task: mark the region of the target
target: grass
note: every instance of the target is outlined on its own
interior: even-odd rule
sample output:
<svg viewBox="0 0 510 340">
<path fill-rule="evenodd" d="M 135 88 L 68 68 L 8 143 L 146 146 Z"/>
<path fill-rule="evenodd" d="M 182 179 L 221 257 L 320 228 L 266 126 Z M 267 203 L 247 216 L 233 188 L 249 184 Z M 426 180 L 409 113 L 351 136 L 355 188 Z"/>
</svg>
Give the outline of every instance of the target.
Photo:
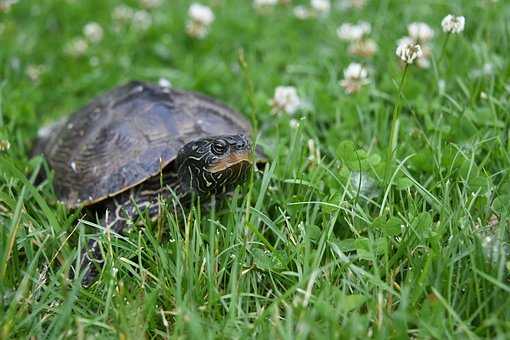
<svg viewBox="0 0 510 340">
<path fill-rule="evenodd" d="M 205 40 L 193 40 L 184 34 L 188 1 L 169 1 L 152 10 L 153 24 L 146 32 L 125 25 L 115 30 L 110 14 L 118 1 L 21 1 L 0 17 L 0 139 L 8 140 L 12 147 L 0 155 L 0 338 L 239 338 L 252 337 L 286 339 L 323 338 L 510 338 L 510 264 L 508 256 L 510 181 L 509 176 L 510 72 L 508 60 L 510 6 L 503 1 L 370 1 L 365 9 L 342 11 L 334 8 L 328 17 L 301 21 L 293 17 L 291 7 L 279 6 L 259 16 L 248 1 L 208 1 L 217 17 Z M 243 112 L 257 128 L 259 141 L 273 161 L 228 200 L 215 202 L 207 209 L 198 205 L 183 210 L 177 202 L 167 202 L 161 218 L 120 238 L 101 236 L 109 257 L 101 281 L 86 290 L 68 276 L 79 251 L 100 226 L 82 219 L 82 211 L 69 211 L 57 203 L 52 188 L 53 177 L 34 186 L 36 172 L 48 166 L 41 157 L 27 157 L 38 127 L 81 106 L 103 91 L 135 78 L 156 82 L 161 76 L 170 80 L 175 87 L 199 91 L 218 98 Z M 400 98 L 398 85 L 403 73 L 394 54 L 396 40 L 406 34 L 407 23 L 424 20 L 437 31 L 432 46 L 436 62 L 446 37 L 440 30 L 440 19 L 450 12 L 467 16 L 466 32 L 449 38 L 442 60 L 426 71 L 410 65 Z M 379 50 L 371 60 L 349 57 L 346 44 L 338 40 L 334 31 L 341 22 L 371 21 Z M 290 128 L 288 115 L 272 116 L 268 103 L 277 85 L 293 84 L 309 105 L 297 114 L 301 127 Z M 343 70 L 352 60 L 361 60 L 372 69 L 371 84 L 355 95 L 347 96 L 338 85 Z M 104 27 L 104 39 L 76 58 L 65 55 L 64 48 L 92 20 Z M 388 155 L 393 108 L 401 100 L 397 149 Z M 41 72 L 35 80 L 26 75 L 34 64 Z M 319 152 L 321 157 L 310 157 L 310 139 Z M 487 62 L 493 65 L 493 72 L 478 73 Z M 126 1 L 130 6 L 140 7 L 136 1 Z"/>
</svg>

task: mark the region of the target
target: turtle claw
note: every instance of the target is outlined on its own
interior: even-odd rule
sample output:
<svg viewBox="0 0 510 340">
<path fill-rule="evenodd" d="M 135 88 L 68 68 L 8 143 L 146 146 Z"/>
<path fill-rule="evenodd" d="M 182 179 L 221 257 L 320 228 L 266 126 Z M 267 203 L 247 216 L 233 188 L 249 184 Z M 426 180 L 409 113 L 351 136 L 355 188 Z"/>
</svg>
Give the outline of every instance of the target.
<svg viewBox="0 0 510 340">
<path fill-rule="evenodd" d="M 80 268 L 84 274 L 81 280 L 82 287 L 87 288 L 91 286 L 97 279 L 103 266 L 105 261 L 103 257 L 97 240 L 90 240 L 88 245 L 88 249 L 83 253 L 81 259 Z"/>
</svg>

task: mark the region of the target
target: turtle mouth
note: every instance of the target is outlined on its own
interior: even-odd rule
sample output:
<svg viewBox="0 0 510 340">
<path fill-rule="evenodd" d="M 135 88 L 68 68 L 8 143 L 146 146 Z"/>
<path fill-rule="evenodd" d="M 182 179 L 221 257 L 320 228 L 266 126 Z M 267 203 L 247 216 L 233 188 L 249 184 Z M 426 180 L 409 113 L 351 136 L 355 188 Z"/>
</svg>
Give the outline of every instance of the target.
<svg viewBox="0 0 510 340">
<path fill-rule="evenodd" d="M 223 171 L 234 166 L 239 165 L 244 162 L 252 164 L 252 156 L 250 150 L 240 151 L 230 153 L 228 156 L 221 159 L 209 166 L 208 171 L 212 173 L 215 173 Z"/>
</svg>

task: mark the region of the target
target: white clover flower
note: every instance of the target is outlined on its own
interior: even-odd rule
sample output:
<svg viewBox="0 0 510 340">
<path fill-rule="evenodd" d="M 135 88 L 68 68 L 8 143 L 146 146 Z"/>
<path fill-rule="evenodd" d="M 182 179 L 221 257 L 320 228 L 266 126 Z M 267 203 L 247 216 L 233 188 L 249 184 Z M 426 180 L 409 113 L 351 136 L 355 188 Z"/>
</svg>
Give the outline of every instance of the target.
<svg viewBox="0 0 510 340">
<path fill-rule="evenodd" d="M 377 50 L 377 45 L 375 41 L 367 37 L 371 31 L 371 25 L 367 22 L 361 21 L 356 24 L 345 23 L 338 27 L 336 32 L 339 39 L 347 41 L 351 43 L 348 50 L 350 54 L 363 57 L 371 57 Z"/>
<path fill-rule="evenodd" d="M 278 0 L 254 0 L 253 2 L 253 6 L 256 8 L 270 7 L 278 4 Z"/>
<path fill-rule="evenodd" d="M 370 23 L 361 21 L 357 24 L 345 23 L 338 28 L 336 32 L 338 37 L 342 40 L 351 41 L 355 41 L 359 40 L 363 38 L 363 36 L 368 35 L 371 31 L 371 27 Z"/>
<path fill-rule="evenodd" d="M 421 57 L 423 54 L 421 47 L 419 44 L 414 43 L 414 41 L 409 42 L 405 39 L 401 39 L 401 41 L 398 46 L 396 50 L 396 54 L 400 59 L 409 64 L 412 64 L 416 59 Z"/>
<path fill-rule="evenodd" d="M 299 5 L 293 8 L 293 13 L 296 18 L 303 20 L 310 18 L 311 16 L 310 10 L 306 7 L 302 5 Z"/>
<path fill-rule="evenodd" d="M 496 68 L 494 64 L 490 63 L 486 63 L 481 67 L 483 68 L 474 69 L 470 72 L 470 76 L 474 78 L 486 76 L 490 76 L 494 74 L 496 70 Z"/>
<path fill-rule="evenodd" d="M 361 38 L 362 34 L 360 34 L 360 32 L 353 29 L 353 25 L 349 23 L 345 23 L 343 24 L 337 28 L 336 32 L 339 39 L 349 41 L 353 41 L 358 40 Z"/>
<path fill-rule="evenodd" d="M 357 25 L 361 30 L 365 36 L 371 33 L 371 24 L 368 22 L 363 21 L 359 21 L 357 24 Z"/>
<path fill-rule="evenodd" d="M 88 48 L 88 44 L 86 40 L 82 38 L 76 38 L 72 40 L 65 46 L 64 51 L 66 54 L 74 57 L 78 57 L 84 55 L 86 52 Z"/>
<path fill-rule="evenodd" d="M 482 68 L 483 74 L 486 75 L 492 75 L 494 73 L 495 69 L 494 64 L 490 63 L 485 63 Z"/>
<path fill-rule="evenodd" d="M 171 88 L 172 84 L 171 83 L 168 79 L 164 78 L 160 78 L 158 82 L 158 85 L 163 88 Z"/>
<path fill-rule="evenodd" d="M 430 59 L 423 57 L 421 57 L 416 59 L 416 64 L 419 68 L 426 69 L 430 68 L 431 64 Z"/>
<path fill-rule="evenodd" d="M 140 3 L 143 7 L 148 8 L 154 8 L 159 7 L 162 3 L 162 1 L 160 0 L 140 0 Z"/>
<path fill-rule="evenodd" d="M 442 20 L 441 25 L 444 32 L 449 33 L 457 34 L 462 32 L 463 30 L 464 32 L 465 22 L 465 17 L 463 16 L 456 16 L 449 14 Z"/>
<path fill-rule="evenodd" d="M 132 22 L 132 24 L 134 28 L 140 31 L 144 31 L 150 28 L 152 24 L 152 17 L 150 13 L 144 10 L 138 10 L 133 13 Z"/>
<path fill-rule="evenodd" d="M 189 8 L 188 13 L 189 18 L 186 24 L 186 31 L 189 36 L 196 38 L 202 39 L 207 35 L 209 31 L 209 27 L 215 19 L 214 15 L 212 11 L 209 7 L 197 3 L 193 3 Z"/>
<path fill-rule="evenodd" d="M 103 38 L 103 29 L 99 23 L 95 22 L 88 22 L 83 28 L 83 33 L 86 39 L 92 43 L 96 43 L 100 42 Z"/>
<path fill-rule="evenodd" d="M 6 151 L 10 149 L 10 145 L 11 146 L 9 141 L 4 139 L 0 139 L 0 151 Z"/>
<path fill-rule="evenodd" d="M 344 79 L 340 81 L 340 84 L 344 89 L 347 94 L 351 94 L 357 92 L 365 85 L 369 83 L 368 78 L 368 72 L 366 68 L 362 65 L 358 63 L 350 63 L 344 71 Z"/>
<path fill-rule="evenodd" d="M 11 7 L 17 3 L 19 1 L 17 0 L 4 0 L 0 1 L 0 13 L 5 12 L 6 12 L 10 11 Z"/>
<path fill-rule="evenodd" d="M 401 38 L 400 38 L 397 43 L 399 45 L 407 45 L 416 43 L 416 41 L 410 37 L 409 36 L 405 36 Z"/>
<path fill-rule="evenodd" d="M 130 7 L 124 4 L 122 4 L 117 6 L 113 9 L 112 16 L 113 19 L 120 22 L 126 22 L 132 20 L 134 14 L 134 10 Z"/>
<path fill-rule="evenodd" d="M 339 1 L 338 5 L 340 9 L 345 10 L 352 8 L 361 9 L 366 5 L 366 0 L 342 0 L 340 1 Z"/>
<path fill-rule="evenodd" d="M 215 18 L 213 13 L 211 9 L 207 6 L 197 3 L 192 3 L 188 10 L 188 15 L 191 20 L 201 24 L 205 26 L 209 26 L 213 22 Z"/>
<path fill-rule="evenodd" d="M 289 125 L 291 129 L 295 129 L 299 128 L 300 124 L 298 120 L 294 119 L 292 119 L 289 121 Z"/>
<path fill-rule="evenodd" d="M 278 86 L 275 90 L 274 96 L 271 103 L 272 103 L 273 111 L 276 112 L 282 111 L 290 114 L 294 114 L 301 105 L 301 101 L 298 95 L 295 87 L 291 86 Z"/>
<path fill-rule="evenodd" d="M 408 32 L 410 37 L 416 41 L 422 43 L 428 42 L 429 41 L 433 38 L 434 34 L 434 30 L 427 24 L 423 22 L 414 22 L 410 24 L 409 24 L 407 28 L 408 28 Z"/>
<path fill-rule="evenodd" d="M 195 38 L 202 39 L 206 37 L 209 32 L 209 27 L 192 20 L 188 20 L 186 24 L 186 31 L 189 36 L 193 38 Z"/>
<path fill-rule="evenodd" d="M 367 58 L 373 56 L 377 51 L 378 47 L 376 42 L 372 39 L 360 39 L 362 40 L 352 41 L 348 48 L 348 52 L 353 55 Z"/>
<path fill-rule="evenodd" d="M 416 64 L 419 68 L 426 69 L 430 68 L 431 65 L 430 58 L 432 55 L 432 50 L 428 44 L 421 45 L 422 55 L 416 59 Z"/>
<path fill-rule="evenodd" d="M 44 70 L 44 66 L 42 65 L 37 65 L 32 64 L 28 65 L 25 72 L 27 76 L 32 82 L 36 83 L 39 81 L 40 77 Z"/>
<path fill-rule="evenodd" d="M 331 8 L 331 5 L 329 0 L 311 0 L 310 3 L 311 8 L 318 14 L 323 15 L 328 14 Z"/>
<path fill-rule="evenodd" d="M 366 79 L 368 75 L 368 72 L 365 67 L 358 63 L 352 63 L 348 65 L 348 66 L 344 71 L 344 77 L 347 79 Z"/>
</svg>

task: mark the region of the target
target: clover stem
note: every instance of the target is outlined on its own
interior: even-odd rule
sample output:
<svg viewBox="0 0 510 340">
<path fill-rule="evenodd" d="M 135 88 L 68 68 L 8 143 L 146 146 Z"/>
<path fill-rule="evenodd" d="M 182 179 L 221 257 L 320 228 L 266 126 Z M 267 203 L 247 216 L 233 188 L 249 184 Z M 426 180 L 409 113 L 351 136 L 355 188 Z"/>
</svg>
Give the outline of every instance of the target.
<svg viewBox="0 0 510 340">
<path fill-rule="evenodd" d="M 398 90 L 398 96 L 397 101 L 394 108 L 392 116 L 392 123 L 390 135 L 389 151 L 390 159 L 396 147 L 398 140 L 399 122 L 401 107 L 401 102 L 402 90 L 406 77 L 409 66 L 410 65 L 406 63 L 399 85 Z"/>
<path fill-rule="evenodd" d="M 255 132 L 258 132 L 258 126 L 256 116 L 257 106 L 255 98 L 255 93 L 253 81 L 251 77 L 249 65 L 246 59 L 244 49 L 240 48 L 238 51 L 238 62 L 241 69 L 246 82 L 247 88 L 248 98 L 250 102 L 251 106 L 251 121 Z"/>
<path fill-rule="evenodd" d="M 446 49 L 447 44 L 449 40 L 449 38 L 451 34 L 449 33 L 448 33 L 445 38 L 442 46 L 438 60 L 437 61 L 438 66 L 443 57 Z"/>
<path fill-rule="evenodd" d="M 398 141 L 399 129 L 400 122 L 401 100 L 403 86 L 408 72 L 409 64 L 406 63 L 403 72 L 398 88 L 398 95 L 393 112 L 392 116 L 391 127 L 388 145 L 387 156 L 387 162 L 385 170 L 385 183 L 389 180 L 390 176 L 389 172 L 394 155 L 394 152 L 396 149 Z"/>
</svg>

